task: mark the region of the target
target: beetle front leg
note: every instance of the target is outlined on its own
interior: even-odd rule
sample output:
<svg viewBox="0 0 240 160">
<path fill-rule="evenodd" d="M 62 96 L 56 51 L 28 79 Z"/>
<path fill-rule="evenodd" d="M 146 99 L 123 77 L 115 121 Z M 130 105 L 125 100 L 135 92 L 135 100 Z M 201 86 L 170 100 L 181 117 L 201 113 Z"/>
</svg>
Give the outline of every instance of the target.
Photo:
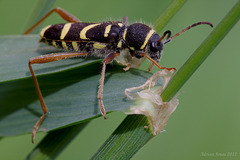
<svg viewBox="0 0 240 160">
<path fill-rule="evenodd" d="M 104 106 L 102 99 L 103 95 L 103 89 L 105 76 L 106 64 L 110 63 L 116 57 L 120 55 L 120 53 L 110 53 L 110 54 L 106 56 L 103 62 L 102 72 L 101 73 L 101 77 L 99 83 L 99 87 L 98 94 L 99 104 L 102 116 L 104 117 L 105 120 L 106 118 L 106 114 Z"/>
<path fill-rule="evenodd" d="M 158 68 L 164 70 L 162 69 L 167 69 L 169 71 L 173 70 L 175 73 L 176 69 L 174 68 L 169 68 L 163 67 L 160 65 L 154 60 L 150 57 L 144 53 L 140 53 L 139 55 L 148 59 L 153 63 L 149 66 L 149 70 L 151 70 L 153 64 L 158 67 Z"/>
</svg>

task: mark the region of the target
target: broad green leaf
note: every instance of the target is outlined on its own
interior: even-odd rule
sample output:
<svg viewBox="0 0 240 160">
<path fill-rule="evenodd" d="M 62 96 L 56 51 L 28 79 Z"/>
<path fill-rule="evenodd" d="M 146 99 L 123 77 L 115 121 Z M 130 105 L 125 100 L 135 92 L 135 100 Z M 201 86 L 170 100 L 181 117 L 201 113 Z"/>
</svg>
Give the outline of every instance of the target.
<svg viewBox="0 0 240 160">
<path fill-rule="evenodd" d="M 38 65 L 32 65 L 37 76 L 46 104 L 50 111 L 40 128 L 40 130 L 48 131 L 70 125 L 85 121 L 100 115 L 97 96 L 98 86 L 98 82 L 100 78 L 101 66 L 101 60 L 97 59 L 79 58 L 76 58 Z M 4 36 L 0 37 L 0 88 L 0 136 L 10 136 L 27 133 L 31 132 L 32 128 L 42 113 L 41 107 L 37 97 L 31 76 L 28 67 L 28 62 L 29 58 L 38 56 L 44 54 L 55 52 L 60 52 L 51 47 L 38 43 L 38 36 L 34 35 L 28 36 Z M 135 69 L 131 69 L 127 72 L 123 71 L 122 66 L 109 64 L 107 69 L 103 99 L 105 106 L 107 112 L 116 111 L 125 111 L 132 102 L 126 99 L 124 93 L 125 88 L 136 86 L 143 84 L 151 74 L 147 72 Z"/>
</svg>

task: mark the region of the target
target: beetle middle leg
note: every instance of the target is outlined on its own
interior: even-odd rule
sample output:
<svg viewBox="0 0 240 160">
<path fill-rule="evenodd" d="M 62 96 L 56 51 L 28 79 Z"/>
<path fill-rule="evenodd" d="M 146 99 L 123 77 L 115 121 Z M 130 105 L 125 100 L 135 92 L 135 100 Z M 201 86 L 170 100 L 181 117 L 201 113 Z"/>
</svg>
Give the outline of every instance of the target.
<svg viewBox="0 0 240 160">
<path fill-rule="evenodd" d="M 102 99 L 103 95 L 103 89 L 105 76 L 106 64 L 110 63 L 111 61 L 112 63 L 112 60 L 116 59 L 114 58 L 120 55 L 120 53 L 110 53 L 110 54 L 106 56 L 103 62 L 102 73 L 101 71 L 101 76 L 99 84 L 98 96 L 99 102 L 101 113 L 103 116 L 105 120 L 106 118 L 106 114 Z"/>
</svg>

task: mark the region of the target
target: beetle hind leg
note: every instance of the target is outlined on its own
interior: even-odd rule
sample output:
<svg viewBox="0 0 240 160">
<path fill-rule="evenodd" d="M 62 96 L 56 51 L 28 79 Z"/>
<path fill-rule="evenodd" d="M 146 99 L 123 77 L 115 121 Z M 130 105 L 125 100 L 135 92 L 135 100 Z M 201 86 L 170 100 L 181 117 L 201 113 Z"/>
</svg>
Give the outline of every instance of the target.
<svg viewBox="0 0 240 160">
<path fill-rule="evenodd" d="M 51 62 L 73 57 L 82 56 L 89 54 L 90 53 L 54 53 L 52 54 L 44 55 L 36 57 L 30 59 L 28 65 L 33 79 L 37 94 L 43 111 L 43 113 L 42 115 L 34 126 L 32 133 L 32 143 L 34 143 L 34 139 L 37 131 L 39 127 L 49 111 L 45 103 L 39 86 L 38 82 L 31 65 L 34 64 L 38 64 Z"/>
<path fill-rule="evenodd" d="M 53 9 L 50 11 L 36 23 L 23 34 L 26 35 L 28 34 L 41 23 L 49 16 L 54 12 L 55 12 L 59 15 L 65 20 L 71 23 L 78 23 L 81 21 L 66 11 L 59 7 L 58 7 L 54 9 Z"/>
</svg>

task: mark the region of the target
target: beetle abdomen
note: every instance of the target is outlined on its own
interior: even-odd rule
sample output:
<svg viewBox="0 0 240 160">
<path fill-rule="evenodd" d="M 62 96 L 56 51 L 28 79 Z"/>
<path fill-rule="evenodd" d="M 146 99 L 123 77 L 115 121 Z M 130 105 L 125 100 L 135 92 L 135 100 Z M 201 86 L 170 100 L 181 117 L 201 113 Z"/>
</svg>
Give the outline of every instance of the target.
<svg viewBox="0 0 240 160">
<path fill-rule="evenodd" d="M 111 22 L 95 23 L 73 23 L 59 24 L 51 25 L 43 29 L 40 35 L 41 35 L 42 39 L 52 40 L 71 41 L 91 41 L 107 43 L 117 43 L 120 39 L 122 35 L 124 28 L 123 24 L 120 22 L 113 22 L 109 21 Z"/>
</svg>

